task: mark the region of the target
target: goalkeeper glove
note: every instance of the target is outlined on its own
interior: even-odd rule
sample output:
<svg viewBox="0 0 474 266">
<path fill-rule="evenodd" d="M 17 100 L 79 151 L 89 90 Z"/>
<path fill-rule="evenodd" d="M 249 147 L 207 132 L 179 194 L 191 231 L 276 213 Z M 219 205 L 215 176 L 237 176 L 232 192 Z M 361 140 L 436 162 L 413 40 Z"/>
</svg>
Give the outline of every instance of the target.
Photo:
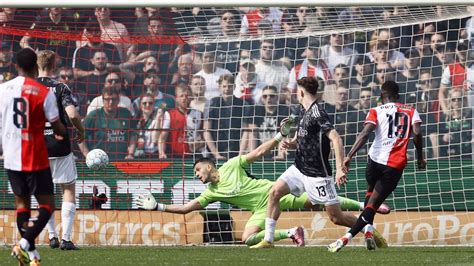
<svg viewBox="0 0 474 266">
<path fill-rule="evenodd" d="M 158 203 L 156 201 L 154 197 L 151 193 L 149 193 L 147 194 L 139 195 L 138 199 L 137 200 L 137 204 L 139 209 L 165 211 L 166 208 L 164 204 Z"/>
<path fill-rule="evenodd" d="M 282 120 L 281 124 L 280 131 L 274 138 L 279 142 L 290 133 L 290 129 L 296 122 L 297 115 L 291 114 L 290 116 Z"/>
</svg>

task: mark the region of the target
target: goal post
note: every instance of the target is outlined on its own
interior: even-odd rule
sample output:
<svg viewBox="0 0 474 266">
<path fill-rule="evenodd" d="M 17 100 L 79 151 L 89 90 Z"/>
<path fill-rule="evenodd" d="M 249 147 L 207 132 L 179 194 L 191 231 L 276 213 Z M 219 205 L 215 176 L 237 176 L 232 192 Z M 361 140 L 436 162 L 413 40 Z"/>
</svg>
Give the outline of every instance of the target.
<svg viewBox="0 0 474 266">
<path fill-rule="evenodd" d="M 48 8 L 62 3 L 46 0 L 39 4 L 35 1 L 3 1 L 0 13 L 0 84 L 16 76 L 14 53 L 22 47 L 54 50 L 59 56 L 56 78 L 70 86 L 78 101 L 78 107 L 87 129 L 87 146 L 105 149 L 111 162 L 105 171 L 95 172 L 86 168 L 80 148 L 73 144 L 79 175 L 76 185 L 77 212 L 72 239 L 80 245 L 146 245 L 239 244 L 251 211 L 216 201 L 203 210 L 183 215 L 138 210 L 136 200 L 140 194 L 151 192 L 163 204 L 184 204 L 195 198 L 207 188 L 193 173 L 194 160 L 205 156 L 218 157 L 217 166 L 223 165 L 227 159 L 250 151 L 276 133 L 281 120 L 292 112 L 297 103 L 295 80 L 310 74 L 322 80 L 325 107 L 348 152 L 362 128 L 368 109 L 380 103 L 380 85 L 386 80 L 396 80 L 401 89 L 401 101 L 417 108 L 422 115 L 427 171 L 416 171 L 414 146 L 409 147 L 407 168 L 396 190 L 385 202 L 393 209 L 389 215 L 376 215 L 375 226 L 391 245 L 472 245 L 474 241 L 473 107 L 474 103 L 474 8 L 467 2 L 423 1 L 390 1 L 374 8 L 368 1 L 328 1 L 316 7 L 307 2 L 259 1 L 259 9 L 247 0 L 236 3 L 229 1 L 186 1 L 186 5 L 169 1 L 138 1 L 131 3 L 117 0 L 100 7 L 88 0 L 66 4 L 67 8 Z M 323 211 L 283 210 L 277 227 L 284 229 L 304 225 L 308 245 L 326 245 L 344 233 L 346 228 L 334 226 Z M 17 241 L 13 194 L 4 171 L 0 175 L 0 236 L 6 245 Z M 294 162 L 294 151 L 282 152 L 277 149 L 248 168 L 256 178 L 275 180 Z M 366 190 L 365 169 L 369 144 L 358 153 L 350 171 L 348 185 L 337 190 L 338 195 L 358 201 L 364 200 Z M 56 206 L 61 206 L 61 189 L 56 187 Z M 227 93 L 232 96 L 233 102 L 215 98 Z M 43 232 L 39 244 L 47 243 L 47 233 Z M 119 92 L 118 99 L 111 99 L 111 92 Z M 60 209 L 54 213 L 60 225 Z M 110 117 L 105 108 L 115 108 Z M 230 94 L 221 84 L 231 86 Z"/>
</svg>

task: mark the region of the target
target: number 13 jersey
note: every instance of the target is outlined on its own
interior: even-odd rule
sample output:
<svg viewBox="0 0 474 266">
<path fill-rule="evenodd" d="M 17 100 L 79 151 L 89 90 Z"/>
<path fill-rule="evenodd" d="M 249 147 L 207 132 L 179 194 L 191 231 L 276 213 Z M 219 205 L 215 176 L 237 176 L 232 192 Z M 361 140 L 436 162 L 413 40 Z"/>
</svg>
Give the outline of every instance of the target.
<svg viewBox="0 0 474 266">
<path fill-rule="evenodd" d="M 376 125 L 375 135 L 375 139 L 369 151 L 369 157 L 376 162 L 397 169 L 403 170 L 407 162 L 407 148 L 413 124 L 422 122 L 417 110 L 410 106 L 398 103 L 389 103 L 370 109 L 370 110 L 364 123 L 370 123 Z"/>
<path fill-rule="evenodd" d="M 36 171 L 45 169 L 49 167 L 48 153 L 45 142 L 44 133 L 45 121 L 53 122 L 59 119 L 55 94 L 45 86 L 32 79 L 19 76 L 14 79 L 0 85 L 0 109 L 2 130 L 2 139 L 4 159 L 4 168 L 15 171 Z"/>
</svg>

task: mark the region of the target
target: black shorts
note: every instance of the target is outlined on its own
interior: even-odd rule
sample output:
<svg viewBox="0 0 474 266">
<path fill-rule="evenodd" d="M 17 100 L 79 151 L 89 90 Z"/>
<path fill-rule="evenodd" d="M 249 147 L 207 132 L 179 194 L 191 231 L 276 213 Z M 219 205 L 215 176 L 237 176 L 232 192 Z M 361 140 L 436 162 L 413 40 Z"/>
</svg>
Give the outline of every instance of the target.
<svg viewBox="0 0 474 266">
<path fill-rule="evenodd" d="M 52 181 L 52 177 L 51 172 L 49 167 L 47 169 L 35 171 L 17 171 L 7 170 L 7 175 L 15 195 L 20 196 L 43 195 L 54 195 L 54 186 Z"/>
<path fill-rule="evenodd" d="M 384 165 L 378 163 L 374 161 L 369 157 L 367 166 L 366 171 L 366 179 L 369 186 L 373 189 L 375 188 L 380 194 L 384 194 L 388 195 L 396 189 L 397 185 L 403 174 L 403 170 L 401 170 Z"/>
</svg>

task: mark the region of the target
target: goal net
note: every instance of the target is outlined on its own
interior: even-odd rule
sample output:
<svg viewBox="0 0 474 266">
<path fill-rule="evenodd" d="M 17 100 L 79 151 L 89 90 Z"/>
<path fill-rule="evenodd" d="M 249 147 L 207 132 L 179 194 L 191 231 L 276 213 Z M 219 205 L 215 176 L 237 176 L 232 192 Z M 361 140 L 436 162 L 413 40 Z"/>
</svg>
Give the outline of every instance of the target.
<svg viewBox="0 0 474 266">
<path fill-rule="evenodd" d="M 251 211 L 223 202 L 214 202 L 202 210 L 183 215 L 138 210 L 136 203 L 138 195 L 150 192 L 161 203 L 183 205 L 199 196 L 207 187 L 194 175 L 193 164 L 197 158 L 212 157 L 220 167 L 230 158 L 249 152 L 276 134 L 281 120 L 291 114 L 297 105 L 296 80 L 306 76 L 317 76 L 324 87 L 322 98 L 325 109 L 343 140 L 346 153 L 350 150 L 370 108 L 380 104 L 380 85 L 387 80 L 395 80 L 400 86 L 400 101 L 416 107 L 423 121 L 425 152 L 428 162 L 427 171 L 416 171 L 414 146 L 409 147 L 409 162 L 397 189 L 385 202 L 393 209 L 389 215 L 376 215 L 375 226 L 391 245 L 472 245 L 474 241 L 474 197 L 472 108 L 474 103 L 474 7 L 457 6 L 338 7 L 303 7 L 103 8 L 3 8 L 0 12 L 0 83 L 16 77 L 15 52 L 23 47 L 54 50 L 59 56 L 56 79 L 69 85 L 75 95 L 86 129 L 86 145 L 73 144 L 79 175 L 76 185 L 77 212 L 72 239 L 80 245 L 182 245 L 207 243 L 228 244 L 241 243 L 246 224 L 252 215 Z M 346 229 L 333 224 L 323 211 L 292 209 L 283 211 L 277 227 L 283 229 L 304 225 L 308 245 L 326 245 L 344 233 Z M 13 193 L 3 171 L 0 180 L 0 236 L 7 245 L 17 241 Z M 294 152 L 276 149 L 248 168 L 253 176 L 274 181 L 294 162 Z M 337 190 L 339 195 L 363 203 L 366 190 L 365 169 L 369 143 L 359 151 L 350 171 L 348 185 Z M 111 162 L 105 171 L 90 171 L 84 164 L 84 154 L 92 148 L 100 148 L 107 152 Z M 56 206 L 61 206 L 61 190 L 56 186 Z M 40 244 L 48 243 L 46 229 L 39 239 Z M 59 228 L 61 214 L 58 209 L 54 214 Z M 360 212 L 351 207 L 355 216 Z"/>
</svg>

